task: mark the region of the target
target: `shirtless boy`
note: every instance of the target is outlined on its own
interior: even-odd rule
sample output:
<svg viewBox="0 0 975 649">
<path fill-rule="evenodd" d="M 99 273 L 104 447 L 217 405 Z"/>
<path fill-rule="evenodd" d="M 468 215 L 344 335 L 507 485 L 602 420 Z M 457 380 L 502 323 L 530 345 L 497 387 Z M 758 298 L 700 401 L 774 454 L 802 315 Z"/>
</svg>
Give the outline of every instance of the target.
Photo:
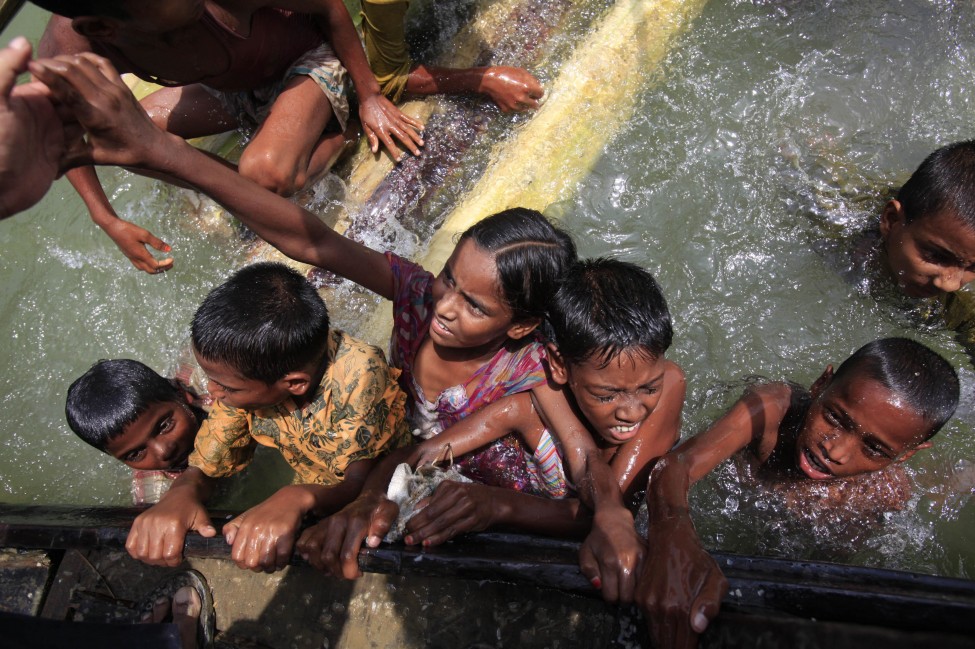
<svg viewBox="0 0 975 649">
<path fill-rule="evenodd" d="M 717 611 L 728 583 L 696 535 L 689 513 L 688 492 L 691 485 L 741 449 L 750 449 L 764 471 L 783 479 L 846 481 L 866 480 L 866 476 L 907 460 L 919 449 L 932 446 L 928 440 L 952 417 L 959 399 L 959 382 L 949 362 L 919 343 L 902 337 L 873 341 L 855 352 L 835 373 L 829 365 L 808 392 L 788 383 L 770 383 L 755 387 L 706 431 L 664 456 L 652 470 L 647 497 L 650 520 L 647 557 L 637 587 L 637 600 L 648 616 L 657 647 L 693 647 Z"/>
<path fill-rule="evenodd" d="M 356 131 L 350 120 L 346 72 L 355 87 L 359 105 L 359 117 L 374 152 L 381 141 L 396 159 L 402 155 L 395 141 L 416 155 L 423 143 L 420 122 L 403 114 L 382 95 L 370 69 L 354 26 L 341 0 L 160 0 L 150 3 L 133 0 L 36 0 L 36 4 L 54 13 L 38 47 L 41 56 L 92 51 L 107 57 L 121 73 L 129 72 L 167 87 L 148 96 L 142 104 L 160 127 L 182 137 L 199 137 L 247 125 L 258 128 L 239 160 L 240 173 L 279 194 L 290 195 L 326 171 Z M 144 229 L 117 217 L 90 167 L 68 172 L 96 223 L 105 230 L 137 268 L 154 274 L 172 268 L 173 259 L 155 260 L 145 245 L 169 253 L 169 246 Z"/>
</svg>

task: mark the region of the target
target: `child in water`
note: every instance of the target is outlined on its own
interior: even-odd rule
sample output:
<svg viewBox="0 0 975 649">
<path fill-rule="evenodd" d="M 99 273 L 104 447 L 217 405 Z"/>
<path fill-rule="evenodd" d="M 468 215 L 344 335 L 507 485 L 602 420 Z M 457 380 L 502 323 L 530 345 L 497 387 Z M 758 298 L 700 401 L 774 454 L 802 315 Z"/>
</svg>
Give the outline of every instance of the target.
<svg viewBox="0 0 975 649">
<path fill-rule="evenodd" d="M 139 108 L 108 61 L 88 54 L 31 63 L 30 69 L 77 118 L 88 134 L 78 155 L 97 162 L 151 169 L 194 183 L 271 244 L 293 259 L 330 270 L 394 301 L 394 336 L 391 359 L 403 369 L 401 379 L 411 398 L 408 408 L 428 432 L 444 427 L 497 398 L 531 389 L 550 418 L 566 410 L 566 398 L 547 387 L 542 364 L 544 344 L 533 335 L 566 268 L 576 259 L 572 240 L 531 210 L 508 210 L 473 227 L 462 237 L 439 277 L 391 254 L 385 255 L 339 235 L 306 210 L 257 186 L 177 138 L 156 128 Z M 591 488 L 579 494 L 595 510 L 593 532 L 600 548 L 595 554 L 607 583 L 610 574 L 633 575 L 642 555 L 641 544 L 632 542 L 632 519 L 606 463 L 584 444 L 585 431 L 574 430 L 575 439 L 563 442 L 565 448 L 580 450 L 568 458 L 572 478 L 583 472 Z M 493 456 L 511 460 L 499 471 L 504 483 L 527 484 L 524 454 L 516 438 L 508 437 Z M 620 600 L 632 598 L 631 586 L 620 591 Z"/>
<path fill-rule="evenodd" d="M 627 497 L 646 482 L 652 460 L 668 451 L 678 440 L 685 386 L 682 370 L 663 356 L 673 340 L 670 315 L 660 288 L 650 273 L 634 265 L 608 258 L 574 263 L 560 284 L 549 315 L 556 339 L 548 346 L 552 379 L 567 391 L 620 489 Z M 397 516 L 397 506 L 386 497 L 386 488 L 397 464 L 404 462 L 417 467 L 447 455 L 468 453 L 508 434 L 518 434 L 533 453 L 539 470 L 536 492 L 547 498 L 472 483 L 442 482 L 427 505 L 409 521 L 406 543 L 430 546 L 445 542 L 456 534 L 496 527 L 560 536 L 583 535 L 593 522 L 575 499 L 557 500 L 573 495 L 563 467 L 563 448 L 529 391 L 496 400 L 423 443 L 393 452 L 372 472 L 359 498 L 348 507 L 304 532 L 296 548 L 315 566 L 336 575 L 351 575 L 357 570 L 353 563 L 340 564 L 340 557 L 355 557 L 363 541 L 375 548 Z"/>
<path fill-rule="evenodd" d="M 852 496 L 863 500 L 854 506 L 868 506 L 879 489 L 843 490 L 851 482 L 867 483 L 868 476 L 908 460 L 918 450 L 932 446 L 929 440 L 952 416 L 959 400 L 959 383 L 953 367 L 939 355 L 919 343 L 902 337 L 873 341 L 858 350 L 834 372 L 829 365 L 808 392 L 789 383 L 770 383 L 754 387 L 711 427 L 664 456 L 653 469 L 646 497 L 649 511 L 648 554 L 637 586 L 637 600 L 649 617 L 651 634 L 659 647 L 694 647 L 698 636 L 716 614 L 728 583 L 697 537 L 689 514 L 688 493 L 691 485 L 741 449 L 750 449 L 764 472 L 781 480 L 828 481 L 832 499 Z"/>
<path fill-rule="evenodd" d="M 36 4 L 54 13 L 38 48 L 41 57 L 92 51 L 108 58 L 119 71 L 134 73 L 145 80 L 165 86 L 144 99 L 143 105 L 159 126 L 182 137 L 197 137 L 244 127 L 256 130 L 240 157 L 239 170 L 243 175 L 282 195 L 289 196 L 327 171 L 341 151 L 357 137 L 358 127 L 351 118 L 347 76 L 356 88 L 359 118 L 375 152 L 381 142 L 398 159 L 401 155 L 394 139 L 416 156 L 422 143 L 420 122 L 406 115 L 384 97 L 370 69 L 355 28 L 341 0 L 243 2 L 239 0 L 156 0 L 148 3 L 135 0 L 36 0 Z M 145 246 L 169 252 L 169 246 L 145 230 L 118 218 L 90 167 L 68 173 L 98 226 L 103 228 L 138 269 L 153 273 L 169 270 L 173 259 L 155 260 Z"/>
<path fill-rule="evenodd" d="M 82 440 L 97 449 L 114 457 L 133 469 L 132 488 L 135 505 L 159 500 L 153 485 L 167 484 L 185 469 L 198 431 L 207 414 L 204 408 L 208 403 L 176 380 L 166 379 L 142 363 L 128 359 L 101 360 L 72 383 L 68 390 L 65 411 L 69 426 Z"/>
<path fill-rule="evenodd" d="M 239 567 L 265 571 L 284 568 L 290 560 L 294 538 L 306 513 L 324 515 L 344 505 L 356 496 L 376 457 L 409 441 L 404 409 L 405 397 L 395 380 L 398 373 L 388 367 L 381 351 L 330 327 L 326 305 L 307 279 L 282 264 L 262 263 L 244 267 L 207 296 L 192 319 L 192 341 L 195 356 L 209 380 L 208 388 L 216 403 L 197 434 L 188 467 L 156 505 L 135 519 L 125 546 L 133 557 L 150 563 L 173 566 L 180 563 L 184 538 L 190 529 L 211 537 L 217 533 L 204 506 L 216 479 L 233 475 L 247 467 L 258 444 L 278 449 L 300 481 L 285 487 L 223 526 L 225 540 L 233 546 L 231 556 Z"/>
</svg>

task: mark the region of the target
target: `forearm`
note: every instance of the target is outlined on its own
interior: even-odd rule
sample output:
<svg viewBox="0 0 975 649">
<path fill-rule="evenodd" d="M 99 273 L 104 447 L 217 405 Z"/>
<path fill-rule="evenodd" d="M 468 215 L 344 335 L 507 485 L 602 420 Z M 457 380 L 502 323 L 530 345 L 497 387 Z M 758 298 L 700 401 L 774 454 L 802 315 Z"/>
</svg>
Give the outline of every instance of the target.
<svg viewBox="0 0 975 649">
<path fill-rule="evenodd" d="M 659 460 L 651 473 L 647 489 L 646 498 L 650 523 L 651 525 L 662 520 L 689 517 L 689 507 L 688 494 L 692 483 L 689 469 L 682 459 L 679 450 L 666 455 Z"/>
<path fill-rule="evenodd" d="M 582 538 L 587 534 L 592 524 L 592 518 L 588 510 L 576 498 L 556 499 L 549 499 L 512 490 L 494 487 L 485 487 L 491 490 L 495 514 L 495 521 L 493 526 L 515 531 L 561 537 Z"/>
<path fill-rule="evenodd" d="M 88 166 L 68 170 L 65 175 L 85 204 L 94 223 L 104 230 L 109 229 L 119 218 L 115 213 L 101 185 L 94 167 Z"/>
<path fill-rule="evenodd" d="M 372 96 L 380 93 L 380 87 L 370 68 L 358 34 L 343 2 L 328 2 L 328 10 L 323 19 L 326 27 L 330 34 L 332 47 L 348 73 L 360 102 Z"/>
<path fill-rule="evenodd" d="M 191 501 L 195 503 L 203 504 L 207 502 L 212 493 L 216 480 L 208 476 L 196 467 L 189 467 L 175 479 L 169 489 L 161 498 L 159 504 Z"/>
</svg>

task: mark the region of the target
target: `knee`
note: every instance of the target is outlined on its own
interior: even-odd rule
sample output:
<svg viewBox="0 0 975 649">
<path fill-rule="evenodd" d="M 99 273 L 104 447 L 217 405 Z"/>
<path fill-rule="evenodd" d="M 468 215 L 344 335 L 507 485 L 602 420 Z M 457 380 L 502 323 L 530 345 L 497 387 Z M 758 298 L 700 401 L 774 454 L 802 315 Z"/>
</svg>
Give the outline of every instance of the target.
<svg viewBox="0 0 975 649">
<path fill-rule="evenodd" d="M 306 174 L 300 172 L 283 164 L 268 152 L 252 151 L 248 147 L 241 155 L 238 168 L 241 175 L 255 182 L 265 188 L 287 198 L 303 188 L 307 181 Z"/>
</svg>

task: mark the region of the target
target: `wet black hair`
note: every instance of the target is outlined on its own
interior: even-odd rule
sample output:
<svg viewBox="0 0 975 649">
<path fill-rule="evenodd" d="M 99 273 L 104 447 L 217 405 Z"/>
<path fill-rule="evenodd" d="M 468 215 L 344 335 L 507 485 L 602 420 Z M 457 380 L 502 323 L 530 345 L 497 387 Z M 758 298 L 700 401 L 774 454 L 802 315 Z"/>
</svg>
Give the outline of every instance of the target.
<svg viewBox="0 0 975 649">
<path fill-rule="evenodd" d="M 208 294 L 194 316 L 191 326 L 192 341 L 197 354 L 207 360 L 225 364 L 247 379 L 273 383 L 287 374 L 322 359 L 328 342 L 329 319 L 326 305 L 314 288 L 301 274 L 283 264 L 266 262 L 244 267 Z"/>
<path fill-rule="evenodd" d="M 490 216 L 472 226 L 461 235 L 458 245 L 466 239 L 472 240 L 478 248 L 494 255 L 500 287 L 500 295 L 512 312 L 514 321 L 519 322 L 532 318 L 544 319 L 551 298 L 558 286 L 566 269 L 577 259 L 576 246 L 569 234 L 553 225 L 538 211 L 524 208 L 512 208 Z"/>
<path fill-rule="evenodd" d="M 952 365 L 940 355 L 919 342 L 905 338 L 885 338 L 868 343 L 852 354 L 835 372 L 833 381 L 854 374 L 860 374 L 881 384 L 897 397 L 903 399 L 912 410 L 931 426 L 924 440 L 934 436 L 953 415 L 958 404 L 960 390 L 958 377 Z"/>
<path fill-rule="evenodd" d="M 68 390 L 65 411 L 69 427 L 85 442 L 104 452 L 109 441 L 121 435 L 126 427 L 147 411 L 150 406 L 156 403 L 173 402 L 184 403 L 185 399 L 175 381 L 163 377 L 143 363 L 129 359 L 99 360 L 84 374 L 73 382 Z"/>
<path fill-rule="evenodd" d="M 916 219 L 929 217 L 941 213 L 947 213 L 961 220 L 969 228 L 975 231 L 975 139 L 947 145 L 936 150 L 925 159 L 897 194 L 897 200 L 901 203 L 907 225 Z"/>
<path fill-rule="evenodd" d="M 30 0 L 33 4 L 54 14 L 69 18 L 76 18 L 82 16 L 108 17 L 122 19 L 130 17 L 124 6 L 124 0 Z"/>
<path fill-rule="evenodd" d="M 638 349 L 655 359 L 661 357 L 672 343 L 672 322 L 666 301 L 658 284 L 651 273 L 633 264 L 609 258 L 597 258 L 577 262 L 570 267 L 553 298 L 549 318 L 559 352 L 567 364 L 577 364 L 595 356 L 606 363 L 622 351 Z"/>
</svg>

